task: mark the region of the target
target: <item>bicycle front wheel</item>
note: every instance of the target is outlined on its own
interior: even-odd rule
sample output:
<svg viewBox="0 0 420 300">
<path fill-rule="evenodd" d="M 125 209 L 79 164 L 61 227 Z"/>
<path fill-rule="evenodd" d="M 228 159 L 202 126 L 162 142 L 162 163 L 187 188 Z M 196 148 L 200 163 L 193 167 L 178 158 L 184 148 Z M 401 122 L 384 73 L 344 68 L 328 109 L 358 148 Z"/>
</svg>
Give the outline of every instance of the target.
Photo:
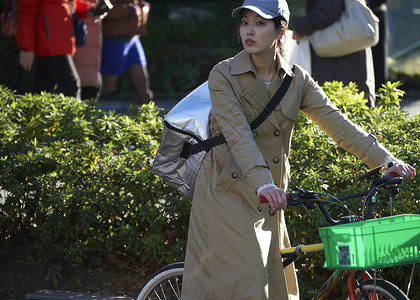
<svg viewBox="0 0 420 300">
<path fill-rule="evenodd" d="M 139 300 L 159 300 L 163 299 L 172 300 L 180 300 L 181 296 L 182 284 L 182 278 L 184 270 L 184 264 L 183 262 L 177 263 L 166 266 L 160 269 L 147 279 L 140 289 L 138 296 L 134 299 Z"/>
<path fill-rule="evenodd" d="M 360 283 L 356 291 L 356 296 L 357 300 L 365 300 L 363 299 L 370 300 L 372 299 L 377 300 L 387 300 L 385 299 L 394 300 L 410 300 L 398 287 L 391 283 L 385 280 L 381 279 L 367 279 Z"/>
</svg>

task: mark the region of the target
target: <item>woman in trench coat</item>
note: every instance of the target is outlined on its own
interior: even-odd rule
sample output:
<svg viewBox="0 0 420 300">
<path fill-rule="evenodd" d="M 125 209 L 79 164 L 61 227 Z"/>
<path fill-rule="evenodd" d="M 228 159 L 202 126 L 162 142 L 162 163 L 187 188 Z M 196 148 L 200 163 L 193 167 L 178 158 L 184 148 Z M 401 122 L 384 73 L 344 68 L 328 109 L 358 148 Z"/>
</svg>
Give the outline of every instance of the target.
<svg viewBox="0 0 420 300">
<path fill-rule="evenodd" d="M 232 16 L 241 16 L 239 31 L 244 50 L 235 56 L 217 64 L 210 73 L 208 81 L 212 104 L 210 130 L 213 136 L 223 133 L 227 142 L 213 148 L 206 154 L 197 178 L 192 204 L 185 262 L 182 296 L 182 300 L 222 300 L 226 299 L 257 300 L 268 299 L 272 300 L 299 299 L 296 275 L 293 264 L 283 269 L 280 249 L 290 246 L 284 216 L 286 205 L 285 191 L 288 185 L 289 171 L 288 160 L 293 127 L 300 110 L 312 119 L 343 148 L 357 156 L 372 168 L 389 161 L 397 163 L 390 169 L 403 176 L 414 175 L 415 169 L 399 161 L 371 135 L 345 117 L 330 101 L 325 94 L 305 70 L 296 65 L 293 71 L 281 54 L 281 39 L 285 31 L 289 17 L 289 9 L 285 0 L 246 0 L 243 5 L 232 12 Z M 249 124 L 261 113 L 286 76 L 292 76 L 293 80 L 283 99 L 267 119 L 255 130 L 251 132 Z M 271 207 L 277 212 L 270 216 L 268 204 L 260 212 L 257 208 L 259 194 L 268 199 Z"/>
</svg>

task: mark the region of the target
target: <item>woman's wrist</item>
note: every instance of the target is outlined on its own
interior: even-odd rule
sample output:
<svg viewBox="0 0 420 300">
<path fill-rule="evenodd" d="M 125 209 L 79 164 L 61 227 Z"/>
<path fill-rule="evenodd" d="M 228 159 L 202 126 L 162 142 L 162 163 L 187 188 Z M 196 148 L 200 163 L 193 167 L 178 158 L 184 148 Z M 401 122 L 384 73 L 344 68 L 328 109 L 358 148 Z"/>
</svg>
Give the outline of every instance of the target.
<svg viewBox="0 0 420 300">
<path fill-rule="evenodd" d="M 272 183 L 268 183 L 261 185 L 257 190 L 257 195 L 259 196 L 262 191 L 267 188 L 272 187 L 276 187 L 276 185 Z"/>
<path fill-rule="evenodd" d="M 389 155 L 385 158 L 385 162 L 386 164 L 390 162 L 392 162 L 394 164 L 401 163 L 399 164 L 403 164 L 405 163 L 401 160 L 396 158 L 394 155 L 391 154 Z"/>
</svg>

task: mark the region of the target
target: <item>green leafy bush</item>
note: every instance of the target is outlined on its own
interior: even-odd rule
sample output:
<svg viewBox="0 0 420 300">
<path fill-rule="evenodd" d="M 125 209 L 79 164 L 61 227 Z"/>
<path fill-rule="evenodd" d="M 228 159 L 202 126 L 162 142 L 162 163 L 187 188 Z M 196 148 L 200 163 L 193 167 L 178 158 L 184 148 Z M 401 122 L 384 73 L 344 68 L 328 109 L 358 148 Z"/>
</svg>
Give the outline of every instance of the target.
<svg viewBox="0 0 420 300">
<path fill-rule="evenodd" d="M 179 194 L 151 172 L 151 166 L 160 141 L 163 125 L 161 111 L 152 103 L 146 106 L 132 108 L 124 115 L 98 110 L 93 102 L 82 102 L 75 99 L 52 94 L 30 95 L 18 95 L 7 88 L 0 87 L 0 215 L 0 234 L 2 254 L 15 247 L 30 255 L 32 260 L 41 258 L 47 274 L 46 279 L 54 283 L 60 279 L 60 267 L 63 263 L 84 262 L 89 255 L 100 253 L 118 253 L 160 265 L 183 260 L 191 202 Z M 366 188 L 356 179 L 368 169 L 361 161 L 341 149 L 312 122 L 302 115 L 296 123 L 291 156 L 291 187 L 296 185 L 338 196 Z M 408 114 L 399 110 L 399 102 L 403 94 L 398 83 L 389 83 L 379 91 L 377 108 L 367 108 L 355 85 L 344 86 L 337 81 L 323 85 L 324 90 L 346 115 L 368 131 L 382 138 L 382 143 L 399 158 L 419 169 L 420 115 L 410 118 Z M 287 209 L 286 216 L 292 244 L 321 242 L 316 228 L 327 225 L 318 211 L 299 207 Z M 297 262 L 302 298 L 306 299 L 331 272 L 322 268 L 324 261 L 321 253 L 309 255 Z M 393 203 L 394 213 L 420 213 L 420 195 L 418 179 L 404 181 L 399 195 Z M 400 267 L 386 269 L 386 275 L 403 287 L 411 271 Z M 389 215 L 388 195 L 378 195 L 379 202 L 378 213 L 383 216 Z M 356 210 L 361 201 L 354 200 L 349 209 Z M 338 215 L 346 212 L 333 206 L 332 211 Z"/>
<path fill-rule="evenodd" d="M 133 107 L 127 115 L 108 113 L 96 109 L 94 103 L 83 102 L 60 95 L 43 94 L 39 95 L 17 95 L 4 87 L 0 92 L 0 185 L 4 193 L 0 206 L 0 220 L 1 238 L 10 248 L 14 245 L 32 245 L 31 253 L 45 253 L 44 257 L 49 265 L 64 260 L 71 262 L 81 262 L 90 254 L 100 252 L 118 252 L 143 259 L 154 259 L 162 263 L 182 259 L 190 202 L 175 196 L 172 190 L 153 174 L 150 169 L 160 138 L 162 127 L 160 112 L 153 103 L 142 107 Z"/>
</svg>

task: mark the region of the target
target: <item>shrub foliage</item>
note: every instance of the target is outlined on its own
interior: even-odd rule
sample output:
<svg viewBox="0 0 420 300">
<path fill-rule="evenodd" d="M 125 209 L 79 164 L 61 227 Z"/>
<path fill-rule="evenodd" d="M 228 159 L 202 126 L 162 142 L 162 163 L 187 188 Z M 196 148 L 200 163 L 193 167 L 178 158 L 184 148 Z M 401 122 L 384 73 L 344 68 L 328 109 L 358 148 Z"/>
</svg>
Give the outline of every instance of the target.
<svg viewBox="0 0 420 300">
<path fill-rule="evenodd" d="M 162 113 L 153 103 L 140 107 L 132 107 L 126 115 L 98 110 L 93 102 L 83 102 L 60 95 L 47 94 L 35 95 L 31 94 L 19 95 L 5 87 L 0 87 L 0 232 L 1 246 L 5 253 L 12 247 L 25 247 L 42 258 L 44 267 L 55 267 L 63 263 L 84 262 L 89 255 L 96 253 L 122 253 L 131 257 L 163 264 L 183 260 L 191 202 L 179 194 L 151 172 L 151 166 L 160 141 L 163 125 Z M 368 169 L 361 161 L 341 149 L 313 123 L 302 114 L 296 124 L 291 157 L 291 187 L 296 185 L 337 196 L 366 188 L 357 178 Z M 419 169 L 420 115 L 412 117 L 400 110 L 399 103 L 403 94 L 398 83 L 389 83 L 380 90 L 378 96 L 379 105 L 375 108 L 366 107 L 363 94 L 359 94 L 355 85 L 344 86 L 339 81 L 324 84 L 323 89 L 348 117 L 379 138 L 399 158 Z M 327 225 L 318 211 L 298 207 L 288 209 L 286 216 L 292 244 L 320 242 L 316 228 Z M 309 255 L 297 263 L 303 299 L 310 293 L 330 271 L 322 269 L 323 261 L 321 254 Z M 417 178 L 403 182 L 399 196 L 393 202 L 394 213 L 419 213 L 420 192 Z M 387 195 L 379 195 L 378 215 L 390 215 Z M 410 271 L 401 272 L 401 268 L 390 268 L 390 275 L 405 282 Z M 361 201 L 355 200 L 349 207 L 357 211 Z M 332 207 L 333 212 L 338 215 L 345 213 L 340 208 Z"/>
<path fill-rule="evenodd" d="M 142 107 L 132 107 L 127 116 L 96 110 L 95 105 L 59 95 L 44 94 L 38 95 L 16 95 L 8 89 L 2 88 L 0 96 L 0 177 L 0 185 L 3 190 L 3 198 L 0 205 L 0 218 L 1 238 L 12 243 L 33 245 L 36 251 L 50 254 L 45 258 L 52 263 L 63 260 L 70 261 L 82 261 L 92 252 L 122 252 L 145 260 L 150 258 L 165 262 L 181 258 L 185 237 L 184 233 L 187 222 L 189 203 L 175 196 L 172 190 L 154 176 L 150 169 L 162 129 L 162 118 L 158 109 L 153 103 Z"/>
</svg>

